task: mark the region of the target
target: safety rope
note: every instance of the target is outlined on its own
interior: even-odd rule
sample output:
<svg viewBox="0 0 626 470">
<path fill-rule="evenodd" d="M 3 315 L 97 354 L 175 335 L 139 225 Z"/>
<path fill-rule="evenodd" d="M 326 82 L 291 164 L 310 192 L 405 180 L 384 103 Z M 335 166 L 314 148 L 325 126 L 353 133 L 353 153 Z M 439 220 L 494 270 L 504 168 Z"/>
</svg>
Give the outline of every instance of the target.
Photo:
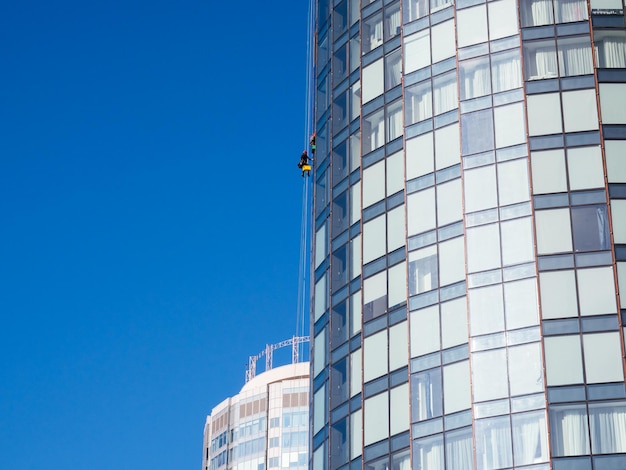
<svg viewBox="0 0 626 470">
<path fill-rule="evenodd" d="M 310 176 L 303 177 L 300 245 L 298 290 L 298 311 L 296 321 L 296 336 L 305 336 L 306 321 L 308 317 L 309 293 L 309 278 L 307 274 L 309 265 L 310 241 L 311 237 L 310 230 L 311 207 L 309 199 Z M 308 149 L 310 136 L 313 132 L 312 125 L 314 108 L 312 86 L 314 82 L 314 75 L 313 52 L 314 44 L 312 40 L 315 21 L 315 0 L 309 0 L 307 24 L 306 74 L 304 139 L 303 148 Z M 299 357 L 303 357 L 302 352 L 305 343 L 299 343 Z"/>
</svg>

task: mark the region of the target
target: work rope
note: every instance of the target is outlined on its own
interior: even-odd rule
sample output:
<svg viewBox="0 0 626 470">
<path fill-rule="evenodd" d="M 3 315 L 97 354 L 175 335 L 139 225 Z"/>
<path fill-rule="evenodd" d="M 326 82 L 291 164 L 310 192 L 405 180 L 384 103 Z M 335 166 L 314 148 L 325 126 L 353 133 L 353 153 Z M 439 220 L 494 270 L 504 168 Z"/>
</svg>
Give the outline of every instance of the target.
<svg viewBox="0 0 626 470">
<path fill-rule="evenodd" d="M 309 198 L 310 176 L 303 177 L 300 246 L 298 290 L 298 311 L 296 321 L 296 336 L 305 336 L 306 322 L 308 316 L 309 296 L 309 277 L 307 273 L 310 262 L 309 257 L 310 250 L 309 246 L 311 238 L 310 228 L 311 208 Z M 315 22 L 315 0 L 309 0 L 307 26 L 306 74 L 304 139 L 303 148 L 308 149 L 310 137 L 313 133 L 313 113 L 314 109 L 312 88 L 314 81 L 313 49 L 314 45 L 312 39 Z M 298 356 L 302 357 L 304 343 L 298 343 Z"/>
</svg>

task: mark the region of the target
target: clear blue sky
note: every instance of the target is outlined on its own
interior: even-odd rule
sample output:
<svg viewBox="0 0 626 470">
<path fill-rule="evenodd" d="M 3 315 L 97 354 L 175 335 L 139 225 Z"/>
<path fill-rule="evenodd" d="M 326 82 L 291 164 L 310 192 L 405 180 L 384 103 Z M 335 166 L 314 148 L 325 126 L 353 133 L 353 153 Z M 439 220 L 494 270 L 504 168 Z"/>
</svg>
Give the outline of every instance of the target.
<svg viewBox="0 0 626 470">
<path fill-rule="evenodd" d="M 200 470 L 203 424 L 211 408 L 241 388 L 248 356 L 295 333 L 297 302 L 302 180 L 296 165 L 304 144 L 307 1 L 123 0 L 0 1 L 0 468 L 8 470 L 124 470 Z"/>
</svg>

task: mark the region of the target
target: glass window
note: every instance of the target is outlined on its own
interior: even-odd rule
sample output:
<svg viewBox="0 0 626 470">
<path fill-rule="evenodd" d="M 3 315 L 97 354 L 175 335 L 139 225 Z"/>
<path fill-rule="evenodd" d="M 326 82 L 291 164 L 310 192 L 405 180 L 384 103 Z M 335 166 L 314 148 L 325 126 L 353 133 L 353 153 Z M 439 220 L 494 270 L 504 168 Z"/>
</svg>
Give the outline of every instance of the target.
<svg viewBox="0 0 626 470">
<path fill-rule="evenodd" d="M 624 377 L 621 344 L 619 332 L 611 332 L 607 333 L 587 334 L 583 335 L 584 360 L 585 366 L 586 382 L 589 383 L 624 382 Z"/>
<path fill-rule="evenodd" d="M 435 436 L 415 440 L 413 444 L 413 470 L 438 470 L 444 468 L 443 436 Z"/>
<path fill-rule="evenodd" d="M 326 363 L 327 356 L 326 349 L 326 329 L 323 329 L 314 339 L 314 349 L 313 354 L 314 362 L 313 373 L 316 377 L 323 369 Z"/>
<path fill-rule="evenodd" d="M 420 18 L 428 14 L 428 0 L 403 0 L 403 19 L 404 23 L 408 23 Z"/>
<path fill-rule="evenodd" d="M 528 201 L 530 197 L 529 192 L 528 165 L 526 158 L 497 164 L 498 180 L 498 185 L 499 205 L 502 206 Z"/>
<path fill-rule="evenodd" d="M 608 183 L 626 183 L 626 141 L 622 140 L 618 141 L 613 141 L 605 140 L 605 151 Z"/>
<path fill-rule="evenodd" d="M 383 27 L 382 12 L 380 12 L 362 21 L 362 53 L 365 54 L 383 44 Z"/>
<path fill-rule="evenodd" d="M 460 160 L 459 124 L 457 123 L 435 130 L 436 169 L 438 170 L 460 163 Z"/>
<path fill-rule="evenodd" d="M 563 131 L 563 127 L 561 121 L 561 100 L 558 93 L 547 93 L 540 95 L 531 95 L 527 97 L 528 107 L 528 133 L 531 135 L 536 135 L 555 134 Z"/>
<path fill-rule="evenodd" d="M 332 254 L 331 273 L 331 288 L 333 292 L 339 289 L 348 282 L 348 277 L 349 273 L 348 268 L 348 245 L 344 243 L 344 245 L 334 250 Z"/>
<path fill-rule="evenodd" d="M 507 366 L 506 355 L 506 349 L 498 349 L 490 351 L 476 352 L 472 352 L 472 370 L 473 398 L 475 402 L 491 400 L 501 398 L 508 396 Z"/>
<path fill-rule="evenodd" d="M 554 23 L 552 0 L 520 0 L 521 23 L 523 27 L 546 25 Z"/>
<path fill-rule="evenodd" d="M 364 280 L 363 287 L 363 299 L 364 303 L 363 320 L 368 321 L 385 313 L 387 305 L 387 274 L 385 270 L 383 272 Z"/>
<path fill-rule="evenodd" d="M 348 378 L 348 372 L 347 365 L 348 359 L 345 358 L 341 360 L 333 363 L 330 368 L 330 384 L 331 392 L 330 397 L 331 405 L 331 409 L 337 406 L 347 400 L 349 395 Z"/>
<path fill-rule="evenodd" d="M 385 195 L 385 161 L 381 161 L 363 170 L 362 184 L 363 188 L 363 196 L 362 204 L 364 208 L 368 207 L 373 204 L 384 199 Z"/>
<path fill-rule="evenodd" d="M 607 209 L 606 205 L 602 204 L 603 205 L 579 206 L 572 207 L 572 221 L 574 240 L 574 250 L 577 252 L 601 250 L 606 250 L 610 249 L 610 239 Z"/>
<path fill-rule="evenodd" d="M 558 44 L 558 55 L 560 74 L 562 76 L 584 75 L 593 73 L 593 62 L 591 52 L 591 45 L 589 36 L 580 36 L 578 37 L 559 38 L 557 42 Z"/>
<path fill-rule="evenodd" d="M 331 95 L 330 91 L 330 74 L 326 74 L 318 79 L 317 94 L 317 109 L 318 117 L 327 109 L 330 104 L 330 99 Z"/>
<path fill-rule="evenodd" d="M 590 90 L 584 90 L 568 92 L 563 92 L 562 96 L 565 132 L 575 132 L 598 129 L 598 119 L 596 97 L 596 91 L 592 89 Z"/>
<path fill-rule="evenodd" d="M 457 11 L 457 23 L 458 47 L 463 47 L 487 41 L 488 37 L 487 28 L 487 13 L 485 4 Z"/>
<path fill-rule="evenodd" d="M 591 404 L 589 406 L 589 413 L 591 433 L 591 446 L 594 454 L 622 453 L 626 452 L 626 402 L 618 402 Z"/>
<path fill-rule="evenodd" d="M 524 143 L 526 139 L 526 133 L 525 116 L 523 103 L 521 102 L 495 108 L 494 111 L 495 131 L 496 147 L 500 148 L 514 145 Z"/>
<path fill-rule="evenodd" d="M 401 26 L 400 6 L 400 2 L 385 7 L 384 32 L 385 40 L 388 40 L 400 34 Z"/>
<path fill-rule="evenodd" d="M 490 109 L 462 115 L 461 118 L 462 140 L 462 149 L 463 155 L 468 155 L 483 152 L 494 148 L 494 134 L 492 113 Z"/>
<path fill-rule="evenodd" d="M 411 357 L 416 357 L 436 351 L 440 350 L 440 334 L 439 313 L 437 305 L 421 310 L 411 312 L 410 331 L 410 339 Z"/>
<path fill-rule="evenodd" d="M 575 405 L 559 405 L 550 407 L 549 415 L 550 419 L 551 441 L 552 451 L 554 456 L 564 456 L 587 455 L 590 453 L 588 424 L 587 419 L 587 410 L 585 405 L 573 404 Z"/>
<path fill-rule="evenodd" d="M 332 221 L 331 230 L 333 238 L 341 233 L 348 228 L 349 221 L 348 204 L 348 191 L 345 191 L 334 198 L 332 202 Z"/>
<path fill-rule="evenodd" d="M 350 435 L 350 458 L 353 459 L 361 455 L 362 449 L 362 432 L 351 432 Z M 350 423 L 351 429 L 362 429 L 362 409 L 360 409 L 350 415 Z"/>
<path fill-rule="evenodd" d="M 462 236 L 454 239 L 439 243 L 439 258 L 440 266 L 439 271 L 440 281 L 440 285 L 444 286 L 465 280 L 465 267 L 464 244 Z"/>
<path fill-rule="evenodd" d="M 386 118 L 387 119 L 386 128 L 387 135 L 386 138 L 386 142 L 391 142 L 397 138 L 402 136 L 403 131 L 402 114 L 402 100 L 398 100 L 393 103 L 387 105 Z"/>
<path fill-rule="evenodd" d="M 532 343 L 520 346 L 510 347 L 508 351 L 509 379 L 511 396 L 516 396 L 534 393 L 543 392 L 544 389 L 541 347 L 541 343 Z"/>
<path fill-rule="evenodd" d="M 410 423 L 409 416 L 409 390 L 408 383 L 406 383 L 390 390 L 390 433 L 392 436 L 401 432 L 408 431 Z M 395 467 L 399 470 L 408 470 L 409 463 L 408 458 L 408 451 L 407 454 L 407 460 L 403 462 L 406 468 Z"/>
<path fill-rule="evenodd" d="M 330 428 L 330 468 L 337 468 L 348 461 L 348 449 L 347 442 L 348 436 L 347 419 L 343 419 L 343 420 L 333 423 Z"/>
<path fill-rule="evenodd" d="M 557 23 L 562 23 L 588 20 L 587 6 L 587 2 L 584 0 L 554 0 L 555 18 Z"/>
<path fill-rule="evenodd" d="M 626 31 L 620 30 L 616 31 L 606 30 L 594 30 L 594 43 L 596 51 L 596 66 L 600 68 L 626 68 Z"/>
<path fill-rule="evenodd" d="M 454 20 L 450 20 L 431 27 L 432 43 L 432 62 L 436 63 L 447 58 L 455 56 L 456 52 L 455 45 Z"/>
<path fill-rule="evenodd" d="M 547 426 L 545 412 L 544 410 L 527 413 L 517 414 L 512 414 L 512 428 L 514 464 L 520 466 L 548 461 Z"/>
<path fill-rule="evenodd" d="M 360 56 L 361 58 L 360 49 L 360 37 L 361 36 L 357 35 L 350 39 L 349 51 L 350 59 L 350 73 L 351 73 L 358 69 L 360 65 Z"/>
<path fill-rule="evenodd" d="M 405 88 L 405 125 L 409 125 L 432 117 L 432 96 L 431 81 L 427 80 L 418 84 Z"/>
<path fill-rule="evenodd" d="M 441 325 L 442 347 L 444 349 L 466 343 L 468 342 L 467 313 L 466 300 L 464 297 L 447 302 L 441 304 Z"/>
<path fill-rule="evenodd" d="M 438 11 L 445 8 L 446 7 L 452 3 L 452 0 L 431 0 L 431 13 Z"/>
<path fill-rule="evenodd" d="M 359 235 L 351 240 L 350 244 L 351 256 L 350 254 L 351 266 L 351 279 L 355 278 L 361 274 L 361 236 Z"/>
<path fill-rule="evenodd" d="M 348 340 L 349 335 L 348 322 L 349 311 L 348 306 L 348 300 L 334 306 L 331 311 L 331 344 L 335 347 Z"/>
<path fill-rule="evenodd" d="M 546 367 L 547 385 L 552 386 L 583 383 L 583 371 L 582 364 L 581 343 L 579 335 L 568 335 L 566 336 L 545 337 L 544 342 Z"/>
<path fill-rule="evenodd" d="M 434 114 L 438 115 L 457 108 L 457 93 L 456 70 L 433 78 L 433 94 Z"/>
<path fill-rule="evenodd" d="M 501 223 L 502 251 L 502 260 L 504 266 L 534 261 L 534 241 L 532 229 L 531 218 L 522 218 L 504 222 Z"/>
<path fill-rule="evenodd" d="M 489 21 L 489 36 L 491 40 L 497 39 L 517 34 L 518 32 L 517 5 L 515 0 L 501 0 L 488 3 Z"/>
<path fill-rule="evenodd" d="M 364 118 L 362 123 L 363 145 L 363 152 L 364 154 L 374 150 L 385 144 L 385 130 L 384 109 L 380 109 L 380 110 Z"/>
<path fill-rule="evenodd" d="M 565 192 L 567 191 L 567 183 L 565 161 L 565 155 L 563 149 L 536 152 L 531 152 L 531 164 L 533 180 L 533 194 L 539 194 Z"/>
<path fill-rule="evenodd" d="M 350 375 L 350 397 L 354 396 L 361 392 L 361 362 L 362 364 L 361 357 L 362 350 L 360 349 L 350 355 L 350 365 L 349 369 Z"/>
<path fill-rule="evenodd" d="M 360 167 L 361 155 L 361 134 L 360 129 L 350 136 L 349 146 L 350 150 L 349 152 L 351 159 L 351 169 L 352 171 Z"/>
<path fill-rule="evenodd" d="M 407 181 L 423 175 L 434 172 L 434 154 L 433 133 L 431 132 L 406 141 L 406 151 Z"/>
<path fill-rule="evenodd" d="M 348 71 L 348 63 L 347 46 L 346 44 L 336 49 L 333 56 L 333 86 L 337 86 L 343 79 L 347 77 Z"/>
<path fill-rule="evenodd" d="M 626 84 L 618 83 L 599 83 L 601 109 L 603 124 L 626 124 Z"/>
<path fill-rule="evenodd" d="M 385 392 L 365 400 L 363 408 L 364 412 L 364 446 L 368 445 L 386 438 L 389 436 L 389 432 L 387 423 L 389 423 L 389 413 L 388 392 Z M 384 426 L 380 424 L 385 423 Z"/>
<path fill-rule="evenodd" d="M 313 423 L 312 429 L 314 434 L 318 432 L 322 428 L 326 422 L 326 405 L 327 401 L 326 382 L 314 395 L 313 400 Z"/>
<path fill-rule="evenodd" d="M 443 367 L 444 397 L 444 413 L 449 414 L 466 409 L 470 408 L 471 401 L 470 382 L 469 361 L 463 361 L 457 363 L 451 364 Z"/>
<path fill-rule="evenodd" d="M 484 226 L 467 229 L 467 258 L 468 272 L 473 273 L 501 267 L 500 252 L 500 235 L 497 224 L 492 224 Z"/>
<path fill-rule="evenodd" d="M 317 282 L 315 285 L 314 320 L 317 321 L 323 314 L 326 310 L 328 304 L 327 283 L 327 273 L 325 273 Z"/>
<path fill-rule="evenodd" d="M 543 210 L 535 212 L 535 218 L 537 237 L 537 250 L 540 255 L 547 254 L 572 251 L 572 239 L 569 209 L 555 209 L 553 210 Z"/>
<path fill-rule="evenodd" d="M 405 262 L 403 262 L 390 268 L 389 269 L 389 288 L 388 303 L 389 307 L 392 307 L 406 301 L 406 266 Z"/>
<path fill-rule="evenodd" d="M 362 69 L 362 103 L 364 104 L 370 101 L 380 95 L 384 92 L 384 65 L 383 58 L 382 58 Z"/>
<path fill-rule="evenodd" d="M 409 295 L 415 295 L 438 288 L 438 273 L 437 250 L 437 246 L 432 246 L 420 250 L 409 253 Z"/>
<path fill-rule="evenodd" d="M 584 147 L 568 149 L 567 155 L 570 190 L 578 190 L 596 188 L 604 188 L 605 183 L 601 150 L 598 145 L 593 147 Z"/>
<path fill-rule="evenodd" d="M 389 328 L 389 370 L 393 371 L 405 366 L 408 364 L 408 349 L 407 345 L 408 333 L 407 322 L 404 321 Z"/>
<path fill-rule="evenodd" d="M 467 170 L 464 173 L 465 205 L 465 212 L 469 213 L 495 207 L 498 205 L 496 177 L 496 169 L 495 165 L 491 165 L 475 169 Z"/>
<path fill-rule="evenodd" d="M 365 384 L 371 380 L 381 376 L 388 372 L 388 351 L 387 330 L 382 331 L 364 339 L 363 348 L 363 376 Z"/>
<path fill-rule="evenodd" d="M 510 330 L 532 326 L 538 324 L 537 295 L 536 282 L 534 278 L 513 282 L 504 283 L 504 294 L 506 321 L 507 329 Z"/>
<path fill-rule="evenodd" d="M 335 147 L 331 155 L 332 167 L 332 172 L 333 186 L 335 186 L 347 176 L 349 171 L 348 148 L 347 141 L 345 140 Z"/>
<path fill-rule="evenodd" d="M 357 81 L 351 86 L 350 91 L 350 122 L 360 116 L 360 96 L 361 92 L 360 87 L 360 81 Z"/>
<path fill-rule="evenodd" d="M 315 268 L 317 268 L 325 258 L 328 253 L 328 243 L 327 226 L 327 222 L 324 222 L 322 226 L 317 230 L 315 237 Z"/>
<path fill-rule="evenodd" d="M 402 151 L 400 151 L 386 158 L 386 168 L 387 172 L 386 185 L 387 183 L 386 195 L 390 196 L 404 189 L 404 156 Z"/>
<path fill-rule="evenodd" d="M 382 256 L 386 253 L 386 221 L 384 215 L 368 222 L 363 225 L 363 263 L 366 264 Z"/>
<path fill-rule="evenodd" d="M 437 185 L 437 218 L 439 226 L 443 226 L 462 219 L 462 193 L 461 182 L 460 178 L 444 184 Z"/>
<path fill-rule="evenodd" d="M 493 92 L 495 93 L 517 88 L 522 87 L 522 76 L 520 54 L 518 49 L 513 50 L 491 55 L 491 63 L 493 87 Z"/>
<path fill-rule="evenodd" d="M 352 295 L 350 305 L 350 318 L 351 336 L 353 336 L 361 331 L 362 321 L 362 306 L 361 302 L 362 298 L 362 291 L 360 290 Z"/>
<path fill-rule="evenodd" d="M 558 318 L 573 317 L 578 315 L 577 298 L 577 292 L 574 271 L 569 270 L 567 271 L 544 272 L 539 274 L 541 297 L 542 315 L 543 319 L 553 319 Z"/>
<path fill-rule="evenodd" d="M 474 468 L 473 451 L 473 444 L 471 428 L 466 428 L 446 433 L 446 458 L 447 468 L 451 468 L 459 470 L 471 470 Z"/>
<path fill-rule="evenodd" d="M 626 200 L 621 200 L 615 199 L 611 201 L 611 213 L 613 228 L 614 242 L 622 244 L 626 243 Z"/>
<path fill-rule="evenodd" d="M 411 375 L 411 401 L 412 421 L 415 422 L 426 420 L 436 417 L 441 416 L 443 411 L 442 398 L 442 377 L 441 368 L 437 368 Z"/>
<path fill-rule="evenodd" d="M 475 421 L 476 442 L 477 468 L 488 469 L 494 469 L 512 467 L 513 463 L 511 445 L 511 435 L 510 420 L 509 416 L 499 417 L 479 420 Z"/>
<path fill-rule="evenodd" d="M 347 0 L 343 0 L 338 4 L 334 7 L 333 29 L 335 42 L 347 29 L 348 25 L 348 5 Z"/>
<path fill-rule="evenodd" d="M 401 58 L 400 49 L 398 49 L 385 57 L 385 90 L 388 90 L 400 84 L 401 83 L 402 69 L 402 65 Z"/>
<path fill-rule="evenodd" d="M 435 211 L 436 207 L 435 200 L 435 192 L 434 187 L 426 190 L 411 194 L 407 198 L 407 227 L 409 236 L 431 230 L 435 228 Z"/>
<path fill-rule="evenodd" d="M 361 205 L 361 183 L 360 181 L 353 185 L 350 189 L 350 198 L 352 203 L 350 209 L 350 225 L 352 225 L 360 219 Z"/>
<path fill-rule="evenodd" d="M 555 42 L 552 38 L 551 40 L 545 40 L 524 42 L 524 52 L 525 70 L 526 80 L 532 80 L 554 78 L 558 77 L 557 60 Z"/>
<path fill-rule="evenodd" d="M 360 0 L 350 0 L 349 11 L 350 9 L 350 23 L 349 21 L 350 26 L 357 22 L 359 20 L 360 14 Z"/>
<path fill-rule="evenodd" d="M 460 84 L 460 90 L 461 100 L 465 100 L 487 95 L 491 92 L 490 74 L 489 65 L 489 57 L 486 56 L 460 62 L 459 66 Z"/>
<path fill-rule="evenodd" d="M 387 238 L 388 252 L 391 252 L 405 245 L 405 209 L 404 205 L 398 206 L 400 207 L 395 208 L 387 213 Z"/>
<path fill-rule="evenodd" d="M 426 29 L 415 34 L 409 36 L 404 39 L 404 52 L 405 64 L 404 71 L 405 75 L 422 68 L 430 65 L 431 63 L 429 30 Z"/>
<path fill-rule="evenodd" d="M 502 285 L 498 284 L 492 286 L 475 289 L 470 289 L 469 294 L 470 328 L 471 336 L 475 336 L 497 332 L 504 330 L 504 309 L 502 291 Z"/>
</svg>

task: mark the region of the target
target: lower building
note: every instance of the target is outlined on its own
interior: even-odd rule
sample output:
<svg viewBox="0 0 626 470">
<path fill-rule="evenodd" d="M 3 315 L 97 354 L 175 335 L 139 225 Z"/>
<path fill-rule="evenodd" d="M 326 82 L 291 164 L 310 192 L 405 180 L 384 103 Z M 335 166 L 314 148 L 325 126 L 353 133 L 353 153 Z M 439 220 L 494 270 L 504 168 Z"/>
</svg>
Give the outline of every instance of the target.
<svg viewBox="0 0 626 470">
<path fill-rule="evenodd" d="M 248 370 L 248 381 L 237 395 L 226 399 L 212 409 L 211 414 L 207 417 L 204 431 L 203 470 L 257 470 L 275 469 L 304 470 L 308 468 L 309 418 L 309 362 L 299 362 L 272 368 L 256 376 L 253 369 Z"/>
</svg>

